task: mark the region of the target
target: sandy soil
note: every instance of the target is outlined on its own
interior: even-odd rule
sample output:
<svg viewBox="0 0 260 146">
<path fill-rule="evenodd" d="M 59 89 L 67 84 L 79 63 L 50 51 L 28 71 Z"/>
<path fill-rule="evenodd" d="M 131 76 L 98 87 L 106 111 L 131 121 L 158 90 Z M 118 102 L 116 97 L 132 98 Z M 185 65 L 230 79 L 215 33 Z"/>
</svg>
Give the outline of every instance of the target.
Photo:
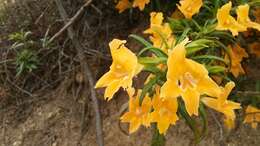
<svg viewBox="0 0 260 146">
<path fill-rule="evenodd" d="M 0 133 L 0 146 L 96 146 L 94 121 L 93 114 L 89 108 L 87 108 L 86 127 L 85 132 L 81 130 L 81 119 L 82 103 L 76 102 L 71 96 L 61 97 L 50 96 L 36 103 L 30 103 L 23 108 L 23 111 L 19 111 L 14 108 L 7 111 L 9 112 L 1 112 Z M 101 107 L 103 122 L 104 137 L 106 146 L 149 146 L 152 134 L 151 129 L 142 128 L 137 132 L 129 136 L 124 134 L 119 128 L 118 111 L 120 110 L 120 106 L 127 101 L 126 95 L 122 93 L 110 102 L 101 101 Z M 228 132 L 224 129 L 222 134 L 220 134 L 221 130 L 217 123 L 213 120 L 211 112 L 209 112 L 209 127 L 208 134 L 205 139 L 201 141 L 200 146 L 219 146 L 217 145 L 241 146 L 245 145 L 250 146 L 258 145 L 260 142 L 260 135 L 259 128 L 255 130 L 246 125 L 240 124 L 238 129 Z M 181 119 L 176 125 L 171 127 L 166 135 L 167 141 L 166 146 L 185 146 L 194 145 L 192 132 Z M 127 131 L 127 124 L 120 124 L 123 130 Z M 220 115 L 214 113 L 218 119 L 221 119 Z"/>
</svg>

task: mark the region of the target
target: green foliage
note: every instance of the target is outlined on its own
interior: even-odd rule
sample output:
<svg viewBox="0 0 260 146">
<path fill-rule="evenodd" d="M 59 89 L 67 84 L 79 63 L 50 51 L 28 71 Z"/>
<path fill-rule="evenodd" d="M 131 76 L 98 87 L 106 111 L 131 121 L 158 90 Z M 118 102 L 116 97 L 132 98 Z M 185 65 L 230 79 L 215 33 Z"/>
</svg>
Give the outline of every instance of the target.
<svg viewBox="0 0 260 146">
<path fill-rule="evenodd" d="M 35 69 L 37 69 L 38 62 L 38 58 L 37 57 L 33 52 L 26 49 L 25 49 L 20 52 L 18 52 L 16 59 L 16 67 L 17 67 L 16 69 L 17 73 L 16 75 L 18 76 L 24 72 L 29 71 L 27 72 L 31 72 Z"/>
<path fill-rule="evenodd" d="M 32 33 L 29 31 L 25 32 L 24 30 L 19 31 L 21 32 L 16 32 L 11 34 L 8 36 L 9 40 L 14 42 L 11 48 L 13 49 L 20 48 L 27 48 L 31 46 L 34 42 L 31 40 L 29 38 Z"/>
<path fill-rule="evenodd" d="M 15 60 L 16 68 L 16 76 L 18 76 L 25 72 L 31 72 L 36 69 L 37 69 L 38 62 L 38 58 L 36 54 L 32 51 L 32 48 L 34 44 L 34 41 L 30 39 L 30 35 L 33 34 L 29 31 L 25 32 L 24 30 L 19 31 L 21 32 L 16 32 L 12 34 L 9 35 L 9 40 L 14 42 L 12 45 L 11 49 L 17 50 L 16 51 L 16 56 Z"/>
<path fill-rule="evenodd" d="M 154 129 L 153 127 L 153 134 L 151 146 L 165 146 L 166 140 L 164 136 L 165 135 L 160 134 L 158 128 L 156 128 L 156 125 L 153 125 Z"/>
</svg>

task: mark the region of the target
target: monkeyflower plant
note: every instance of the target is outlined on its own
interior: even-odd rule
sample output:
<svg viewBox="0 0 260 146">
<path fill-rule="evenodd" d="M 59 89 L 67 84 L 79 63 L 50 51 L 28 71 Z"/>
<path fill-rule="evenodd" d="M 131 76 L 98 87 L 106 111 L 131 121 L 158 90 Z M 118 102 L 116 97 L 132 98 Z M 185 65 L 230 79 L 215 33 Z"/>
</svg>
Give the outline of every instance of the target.
<svg viewBox="0 0 260 146">
<path fill-rule="evenodd" d="M 96 88 L 105 87 L 104 99 L 112 100 L 114 94 L 121 88 L 129 94 L 128 108 L 121 115 L 120 120 L 124 123 L 129 123 L 129 133 L 133 133 L 137 131 L 140 126 L 148 127 L 152 127 L 156 129 L 154 138 L 163 137 L 171 125 L 175 125 L 180 120 L 184 120 L 194 133 L 195 141 L 198 142 L 204 137 L 207 131 L 207 113 L 206 109 L 210 108 L 223 114 L 225 126 L 230 129 L 235 126 L 236 110 L 241 109 L 241 104 L 230 99 L 235 82 L 231 80 L 237 78 L 245 73 L 241 61 L 249 56 L 236 37 L 249 28 L 259 30 L 260 25 L 249 18 L 249 12 L 250 8 L 249 4 L 245 3 L 238 5 L 232 9 L 232 3 L 219 0 L 210 1 L 206 0 L 181 0 L 176 6 L 178 10 L 182 13 L 184 17 L 178 19 L 169 17 L 166 21 L 162 12 L 150 12 L 150 26 L 144 32 L 148 40 L 143 37 L 132 34 L 130 38 L 134 39 L 144 46 L 137 53 L 131 52 L 131 48 L 126 47 L 127 40 L 113 39 L 109 44 L 110 50 L 113 61 L 109 71 L 102 76 L 96 83 Z M 131 3 L 127 0 L 120 0 L 116 7 L 122 12 L 131 5 L 137 6 L 141 9 L 151 1 L 147 0 L 135 0 Z M 146 76 L 146 80 L 140 89 L 133 86 L 133 79 L 139 76 Z M 244 123 L 251 123 L 255 128 L 259 119 L 259 115 L 247 115 Z M 246 113 L 259 111 L 258 109 L 248 106 Z M 230 13 L 231 9 L 237 14 L 237 19 Z M 200 123 L 195 119 L 201 119 Z"/>
</svg>

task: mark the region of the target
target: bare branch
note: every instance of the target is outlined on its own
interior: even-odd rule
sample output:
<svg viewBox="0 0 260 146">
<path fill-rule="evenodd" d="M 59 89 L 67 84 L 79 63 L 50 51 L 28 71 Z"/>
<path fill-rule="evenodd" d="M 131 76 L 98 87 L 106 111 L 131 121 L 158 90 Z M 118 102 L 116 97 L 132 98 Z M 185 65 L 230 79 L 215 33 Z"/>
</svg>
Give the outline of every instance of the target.
<svg viewBox="0 0 260 146">
<path fill-rule="evenodd" d="M 51 38 L 49 41 L 50 44 L 52 42 L 58 37 L 72 25 L 84 11 L 86 7 L 87 7 L 91 4 L 92 0 L 88 0 L 76 13 L 69 21 L 69 22 L 65 24 L 63 28 L 62 28 L 52 37 Z M 69 17 L 65 18 L 68 19 L 68 18 Z"/>
<path fill-rule="evenodd" d="M 95 112 L 96 128 L 97 142 L 99 146 L 103 146 L 104 144 L 102 128 L 100 112 L 99 111 L 99 106 L 94 87 L 94 81 L 93 76 L 88 63 L 86 60 L 84 53 L 84 50 L 82 46 L 77 38 L 73 29 L 70 25 L 67 28 L 68 33 L 69 37 L 71 40 L 77 51 L 84 73 L 86 75 L 84 78 L 85 83 L 89 82 L 89 85 L 91 96 L 90 96 L 93 103 L 93 108 Z M 60 14 L 65 23 L 66 21 L 67 18 L 68 20 L 68 16 L 63 6 L 61 0 L 55 0 L 57 6 Z M 81 8 L 82 10 L 80 11 L 83 11 L 85 7 L 89 5 L 91 1 L 92 0 L 90 0 Z M 82 12 L 77 12 L 79 13 L 78 15 Z"/>
</svg>

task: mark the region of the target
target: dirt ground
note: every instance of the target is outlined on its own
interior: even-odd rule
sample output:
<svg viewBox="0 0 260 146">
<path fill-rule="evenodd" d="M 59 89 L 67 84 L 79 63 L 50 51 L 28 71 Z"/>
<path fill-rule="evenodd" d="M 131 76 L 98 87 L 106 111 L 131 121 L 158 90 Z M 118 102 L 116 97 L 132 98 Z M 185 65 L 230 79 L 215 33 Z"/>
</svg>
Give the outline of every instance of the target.
<svg viewBox="0 0 260 146">
<path fill-rule="evenodd" d="M 37 103 L 29 103 L 23 106 L 28 106 L 22 111 L 17 111 L 20 110 L 15 108 L 7 110 L 9 112 L 1 111 L 0 115 L 1 119 L 0 124 L 0 145 L 3 146 L 96 146 L 94 121 L 92 112 L 87 107 L 87 124 L 85 127 L 85 132 L 82 132 L 81 121 L 81 113 L 83 106 L 77 102 L 70 96 L 64 97 L 56 97 L 53 95 L 49 95 L 44 98 L 39 99 Z M 119 127 L 118 112 L 121 106 L 127 99 L 124 93 L 120 93 L 116 98 L 109 102 L 101 100 L 101 109 L 103 120 L 103 126 L 105 145 L 108 146 L 149 146 L 152 134 L 151 133 L 151 129 L 140 128 L 139 131 L 129 136 L 124 134 Z M 212 112 L 208 112 L 209 118 L 209 125 L 208 134 L 205 139 L 201 141 L 200 146 L 216 146 L 220 145 L 237 146 L 257 146 L 260 142 L 260 129 L 253 129 L 248 126 L 241 123 L 239 124 L 238 128 L 230 132 L 226 131 L 223 127 L 219 127 L 217 122 L 212 119 Z M 169 129 L 166 136 L 167 140 L 166 146 L 186 146 L 193 145 L 193 136 L 191 131 L 185 124 L 183 120 L 179 120 L 177 124 Z M 127 125 L 125 124 L 120 125 L 125 132 L 127 129 Z M 213 112 L 218 119 L 221 119 L 218 114 Z"/>
</svg>

